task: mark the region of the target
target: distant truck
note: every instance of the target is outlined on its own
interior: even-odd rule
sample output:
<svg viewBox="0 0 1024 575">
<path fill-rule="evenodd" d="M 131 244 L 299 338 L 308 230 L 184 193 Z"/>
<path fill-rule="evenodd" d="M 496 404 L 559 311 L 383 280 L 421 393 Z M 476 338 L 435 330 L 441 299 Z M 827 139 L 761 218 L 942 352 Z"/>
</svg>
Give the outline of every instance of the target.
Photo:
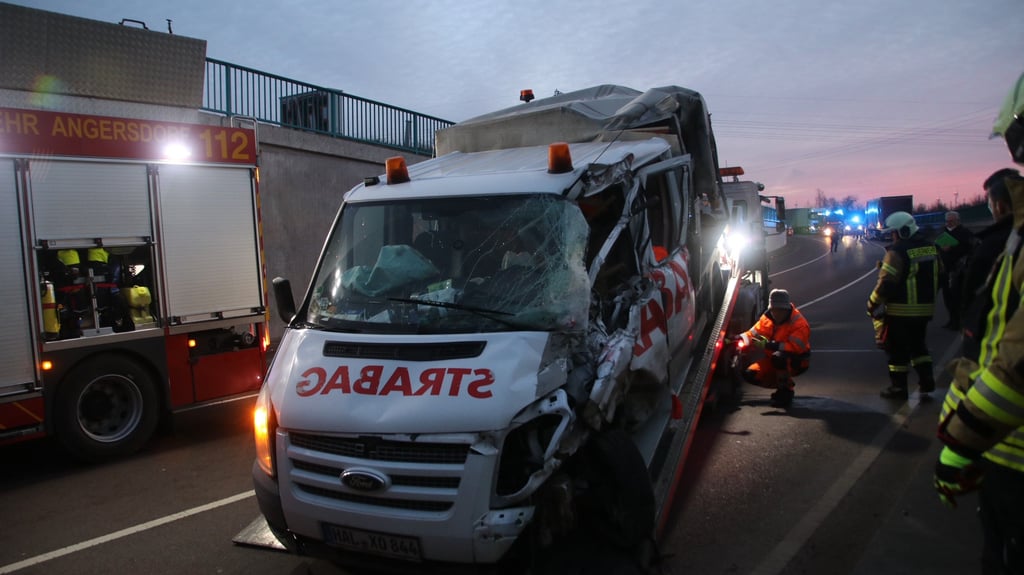
<svg viewBox="0 0 1024 575">
<path fill-rule="evenodd" d="M 786 217 L 784 199 L 778 196 L 772 197 L 763 196 L 764 184 L 749 180 L 740 180 L 739 176 L 746 174 L 741 166 L 720 168 L 722 194 L 729 217 L 729 230 L 725 237 L 734 245 L 726 246 L 731 250 L 743 249 L 744 253 L 744 272 L 751 275 L 746 279 L 760 287 L 759 297 L 761 301 L 760 308 L 744 306 L 745 309 L 763 309 L 767 307 L 769 290 L 765 224 L 762 203 L 770 203 L 774 198 L 776 216 L 781 223 Z M 744 330 L 757 319 L 744 318 L 739 314 L 734 314 L 732 318 L 746 324 L 730 330 L 734 334 Z M 732 180 L 724 180 L 731 175 Z"/>
<path fill-rule="evenodd" d="M 869 200 L 866 205 L 865 215 L 866 221 L 866 236 L 870 239 L 881 240 L 885 238 L 881 230 L 885 228 L 885 221 L 888 216 L 897 211 L 913 212 L 913 195 L 901 195 L 899 196 L 885 196 Z"/>
<path fill-rule="evenodd" d="M 817 231 L 817 213 L 814 208 L 804 208 L 788 208 L 786 211 L 786 224 L 797 233 L 813 233 Z"/>
</svg>

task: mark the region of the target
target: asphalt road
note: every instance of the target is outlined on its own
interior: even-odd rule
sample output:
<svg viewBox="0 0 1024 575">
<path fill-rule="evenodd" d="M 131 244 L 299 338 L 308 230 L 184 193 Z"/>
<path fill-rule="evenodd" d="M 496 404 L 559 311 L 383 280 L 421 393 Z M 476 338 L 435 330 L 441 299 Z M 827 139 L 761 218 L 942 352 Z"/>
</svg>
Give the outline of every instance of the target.
<svg viewBox="0 0 1024 575">
<path fill-rule="evenodd" d="M 955 511 L 941 506 L 930 484 L 939 448 L 935 435 L 939 409 L 950 379 L 941 368 L 958 348 L 959 336 L 940 327 L 947 319 L 940 310 L 928 333 L 939 387 L 929 398 L 916 393 L 916 377 L 911 375 L 911 400 L 904 402 L 881 399 L 878 392 L 888 385 L 886 356 L 874 346 L 872 328 L 865 314 L 865 302 L 876 280 L 875 262 L 884 254 L 883 244 L 846 236 L 836 253 L 830 253 L 823 237 L 794 236 L 786 247 L 772 254 L 770 272 L 773 287 L 786 288 L 811 325 L 812 365 L 797 381 L 795 402 L 788 410 L 768 406 L 769 391 L 747 385 L 741 401 L 730 410 L 720 410 L 702 421 L 686 466 L 682 499 L 676 502 L 674 520 L 662 546 L 673 574 L 833 574 L 837 575 L 958 574 L 977 572 L 980 540 L 973 497 L 967 497 Z"/>
<path fill-rule="evenodd" d="M 846 237 L 837 253 L 829 254 L 822 238 L 795 236 L 786 247 L 772 254 L 772 286 L 787 288 L 812 325 L 812 369 L 798 379 L 794 405 L 786 411 L 768 406 L 768 391 L 747 386 L 738 403 L 722 405 L 701 422 L 661 546 L 663 574 L 934 574 L 975 572 L 979 540 L 972 497 L 953 512 L 942 507 L 930 487 L 931 468 L 937 453 L 934 431 L 940 401 L 950 378 L 942 376 L 933 401 L 924 401 L 915 393 L 907 403 L 882 400 L 877 392 L 887 384 L 885 357 L 875 349 L 863 306 L 874 280 L 874 264 L 882 255 L 882 245 Z M 249 476 L 254 453 L 250 434 L 251 399 L 178 415 L 173 426 L 137 456 L 108 465 L 84 466 L 71 462 L 48 440 L 0 448 L 0 574 L 218 573 L 336 575 L 343 572 L 323 562 L 232 543 L 234 537 L 259 516 Z M 928 335 L 937 366 L 956 346 L 955 334 L 938 328 L 946 319 L 941 312 Z"/>
</svg>

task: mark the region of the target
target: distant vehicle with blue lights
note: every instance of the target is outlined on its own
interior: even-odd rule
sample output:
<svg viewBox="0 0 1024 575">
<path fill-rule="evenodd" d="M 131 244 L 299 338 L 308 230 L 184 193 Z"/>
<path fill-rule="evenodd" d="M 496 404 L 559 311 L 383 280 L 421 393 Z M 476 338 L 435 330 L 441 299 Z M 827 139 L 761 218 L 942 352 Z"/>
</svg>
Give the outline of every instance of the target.
<svg viewBox="0 0 1024 575">
<path fill-rule="evenodd" d="M 865 218 L 862 212 L 851 212 L 846 216 L 844 231 L 846 235 L 850 235 L 856 237 L 862 237 L 865 232 Z"/>
<path fill-rule="evenodd" d="M 821 234 L 826 236 L 841 235 L 845 234 L 847 228 L 844 219 L 844 213 L 842 209 L 826 210 L 819 213 L 819 221 L 817 229 Z"/>
<path fill-rule="evenodd" d="M 897 211 L 913 212 L 913 195 L 901 195 L 899 196 L 885 196 L 872 199 L 867 202 L 865 213 L 865 233 L 869 239 L 881 240 L 885 238 L 881 230 L 885 227 L 885 221 L 888 216 Z"/>
</svg>

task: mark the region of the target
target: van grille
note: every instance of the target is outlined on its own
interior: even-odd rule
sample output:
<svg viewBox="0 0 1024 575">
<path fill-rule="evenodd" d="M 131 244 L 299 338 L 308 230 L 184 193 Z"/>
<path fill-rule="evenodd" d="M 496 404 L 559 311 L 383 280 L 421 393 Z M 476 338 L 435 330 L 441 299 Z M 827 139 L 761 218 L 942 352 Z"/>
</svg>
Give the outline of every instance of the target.
<svg viewBox="0 0 1024 575">
<path fill-rule="evenodd" d="M 340 437 L 291 432 L 287 435 L 289 443 L 287 451 L 291 467 L 288 478 L 297 491 L 318 497 L 328 498 L 341 504 L 350 503 L 354 508 L 369 506 L 405 510 L 411 513 L 435 513 L 449 511 L 455 505 L 470 450 L 469 444 L 394 441 L 372 436 Z M 390 486 L 376 491 L 367 492 L 354 490 L 342 483 L 341 476 L 345 470 L 354 467 L 372 468 L 386 474 L 390 481 Z"/>
<path fill-rule="evenodd" d="M 447 489 L 458 489 L 460 482 L 460 477 L 427 477 L 407 475 L 391 475 L 390 478 L 393 485 L 419 487 L 429 487 Z M 344 469 L 339 466 L 320 465 L 293 459 L 293 467 L 297 469 L 321 475 L 340 476 Z"/>
<path fill-rule="evenodd" d="M 325 497 L 336 500 L 391 508 L 433 512 L 446 511 L 453 506 L 453 501 L 432 501 L 397 499 L 359 495 L 331 490 L 308 485 L 296 484 L 303 491 L 315 495 Z"/>
<path fill-rule="evenodd" d="M 371 437 L 345 438 L 293 433 L 289 435 L 293 446 L 330 454 L 376 461 L 408 462 L 442 464 L 463 464 L 468 456 L 469 445 L 387 441 Z"/>
</svg>

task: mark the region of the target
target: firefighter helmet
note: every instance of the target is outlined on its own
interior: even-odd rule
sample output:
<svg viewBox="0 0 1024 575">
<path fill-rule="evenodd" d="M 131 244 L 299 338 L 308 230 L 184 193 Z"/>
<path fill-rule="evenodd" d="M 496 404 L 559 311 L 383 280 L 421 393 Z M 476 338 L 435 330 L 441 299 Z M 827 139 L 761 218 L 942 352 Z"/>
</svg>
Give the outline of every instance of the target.
<svg viewBox="0 0 1024 575">
<path fill-rule="evenodd" d="M 898 211 L 889 215 L 885 221 L 885 228 L 882 230 L 884 233 L 897 232 L 900 238 L 906 239 L 918 232 L 918 227 L 913 217 L 910 213 L 903 211 Z"/>
<path fill-rule="evenodd" d="M 1024 73 L 1017 80 L 1006 97 L 993 127 L 993 136 L 1002 136 L 1005 140 L 1012 158 L 1016 163 L 1024 164 Z"/>
</svg>

